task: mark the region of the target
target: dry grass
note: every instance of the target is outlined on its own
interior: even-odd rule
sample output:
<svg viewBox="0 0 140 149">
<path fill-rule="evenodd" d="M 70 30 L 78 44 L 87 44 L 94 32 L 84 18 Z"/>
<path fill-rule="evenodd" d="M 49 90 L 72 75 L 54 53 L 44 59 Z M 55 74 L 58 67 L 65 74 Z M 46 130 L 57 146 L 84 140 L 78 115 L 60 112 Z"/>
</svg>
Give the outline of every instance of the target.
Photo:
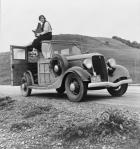
<svg viewBox="0 0 140 149">
<path fill-rule="evenodd" d="M 128 145 L 130 141 L 133 145 L 132 141 L 133 139 L 135 143 L 140 143 L 140 127 L 139 123 L 138 118 L 131 114 L 127 110 L 126 112 L 116 109 L 109 109 L 104 112 L 91 123 L 87 122 L 88 123 L 72 123 L 69 125 L 62 127 L 61 128 L 61 129 L 55 137 L 60 139 L 61 141 L 62 139 L 62 144 L 65 148 L 73 145 L 74 144 L 78 144 L 81 146 L 79 147 L 86 146 L 87 141 L 90 145 L 94 146 L 96 144 L 106 144 L 108 145 L 113 144 L 114 147 L 119 144 L 120 145 L 123 143 Z M 82 144 L 81 145 L 80 140 L 82 140 Z"/>
<path fill-rule="evenodd" d="M 28 118 L 35 117 L 36 115 L 40 115 L 50 111 L 52 109 L 52 105 L 48 105 L 46 106 L 36 106 L 32 107 L 29 111 L 28 109 L 24 114 L 24 118 L 26 119 Z"/>
<path fill-rule="evenodd" d="M 132 116 L 132 114 L 128 111 L 124 111 L 126 112 L 116 109 L 108 109 L 102 113 L 100 118 L 97 118 L 97 126 L 96 133 L 102 136 L 111 135 L 115 134 L 118 135 L 131 135 L 135 136 L 136 134 L 140 134 L 138 119 L 137 117 Z"/>
<path fill-rule="evenodd" d="M 31 102 L 19 101 L 13 101 L 10 97 L 0 98 L 0 104 L 4 102 L 7 104 L 2 104 L 3 109 L 1 109 L 0 118 L 0 148 L 1 145 L 7 149 L 16 148 L 25 148 L 44 149 L 48 148 L 53 149 L 68 149 L 75 148 L 87 149 L 91 148 L 96 149 L 102 149 L 104 146 L 109 148 L 118 149 L 125 149 L 123 148 L 131 149 L 135 148 L 140 142 L 140 128 L 139 121 L 137 115 L 132 114 L 128 111 L 121 110 L 110 108 L 102 111 L 105 111 L 93 117 L 86 115 L 86 117 L 82 114 L 68 111 L 63 109 L 58 109 L 52 104 L 48 103 L 43 106 L 39 104 L 35 104 Z M 15 107 L 7 111 L 7 107 L 12 105 L 11 104 Z M 1 141 L 4 139 L 5 137 L 5 141 Z"/>
<path fill-rule="evenodd" d="M 33 123 L 29 123 L 22 121 L 24 122 L 17 123 L 13 123 L 10 128 L 10 131 L 14 132 L 18 132 L 16 133 L 24 131 L 28 129 L 31 129 L 33 127 Z"/>
<path fill-rule="evenodd" d="M 8 110 L 12 110 L 14 102 L 16 101 L 14 100 L 12 100 L 12 98 L 8 96 L 6 97 L 1 97 L 0 100 L 0 110 L 7 109 Z"/>
</svg>

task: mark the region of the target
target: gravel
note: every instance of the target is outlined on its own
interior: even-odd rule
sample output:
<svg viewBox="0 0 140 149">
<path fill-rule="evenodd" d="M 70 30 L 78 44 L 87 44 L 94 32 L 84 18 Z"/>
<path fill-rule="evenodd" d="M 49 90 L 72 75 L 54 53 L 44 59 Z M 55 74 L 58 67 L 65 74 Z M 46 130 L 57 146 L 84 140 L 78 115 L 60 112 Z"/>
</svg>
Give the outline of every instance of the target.
<svg viewBox="0 0 140 149">
<path fill-rule="evenodd" d="M 101 104 L 91 104 L 91 101 L 87 102 L 73 103 L 65 100 L 65 96 L 58 96 L 56 100 L 54 96 L 47 96 L 47 98 L 43 95 L 41 96 L 31 96 L 27 98 L 17 96 L 12 98 L 8 97 L 0 101 L 0 148 L 13 149 L 23 149 L 27 148 L 32 149 L 72 149 L 70 148 L 77 149 L 81 148 L 90 149 L 121 149 L 125 148 L 130 149 L 137 149 L 140 144 L 140 137 L 138 132 L 137 136 L 133 135 L 120 135 L 115 133 L 107 135 L 104 137 L 100 135 L 93 139 L 94 134 L 92 132 L 97 128 L 97 119 L 100 119 L 100 115 L 105 111 L 109 109 L 114 109 L 121 110 L 122 113 L 128 111 L 128 116 L 133 119 L 137 119 L 138 124 L 137 125 L 139 129 L 139 123 L 140 109 L 123 106 L 117 106 Z"/>
</svg>

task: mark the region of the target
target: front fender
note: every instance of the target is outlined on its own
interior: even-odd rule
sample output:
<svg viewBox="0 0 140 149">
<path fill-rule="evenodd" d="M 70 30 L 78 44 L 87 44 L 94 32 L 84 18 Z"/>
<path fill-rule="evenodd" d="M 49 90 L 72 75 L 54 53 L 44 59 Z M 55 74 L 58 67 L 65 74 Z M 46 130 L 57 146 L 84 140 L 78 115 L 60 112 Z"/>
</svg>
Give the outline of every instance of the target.
<svg viewBox="0 0 140 149">
<path fill-rule="evenodd" d="M 77 73 L 81 78 L 84 82 L 90 82 L 91 81 L 91 77 L 90 73 L 87 72 L 87 71 L 80 67 L 76 66 L 73 67 L 69 69 L 65 72 L 64 77 L 65 77 L 70 73 Z"/>
<path fill-rule="evenodd" d="M 63 89 L 65 85 L 65 82 L 67 75 L 71 73 L 75 73 L 79 75 L 83 81 L 84 82 L 91 82 L 91 77 L 90 73 L 87 72 L 87 71 L 80 67 L 76 66 L 72 67 L 65 72 L 63 76 L 62 81 L 60 88 L 62 87 Z"/>
<path fill-rule="evenodd" d="M 109 75 L 109 81 L 112 82 L 113 82 L 119 78 L 123 77 L 130 78 L 130 75 L 128 71 L 125 67 L 120 65 L 116 65 L 115 68 L 115 69 L 112 74 L 113 75 Z"/>
</svg>

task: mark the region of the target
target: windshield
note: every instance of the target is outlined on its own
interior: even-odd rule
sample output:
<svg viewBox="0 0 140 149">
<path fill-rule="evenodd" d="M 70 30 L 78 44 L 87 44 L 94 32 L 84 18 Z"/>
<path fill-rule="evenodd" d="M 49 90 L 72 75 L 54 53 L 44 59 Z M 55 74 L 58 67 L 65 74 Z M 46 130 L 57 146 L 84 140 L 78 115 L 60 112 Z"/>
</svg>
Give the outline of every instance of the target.
<svg viewBox="0 0 140 149">
<path fill-rule="evenodd" d="M 63 42 L 59 43 L 60 42 L 53 44 L 54 53 L 63 55 L 67 56 L 72 55 L 80 55 L 81 53 L 81 49 L 79 44 L 72 42 Z"/>
</svg>

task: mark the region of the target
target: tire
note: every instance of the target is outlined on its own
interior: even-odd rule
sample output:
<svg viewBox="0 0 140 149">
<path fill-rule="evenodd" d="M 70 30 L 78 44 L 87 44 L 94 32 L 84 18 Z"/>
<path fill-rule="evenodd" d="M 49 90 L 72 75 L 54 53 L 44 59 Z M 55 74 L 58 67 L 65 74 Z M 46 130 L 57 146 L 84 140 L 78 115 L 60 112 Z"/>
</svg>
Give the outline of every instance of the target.
<svg viewBox="0 0 140 149">
<path fill-rule="evenodd" d="M 113 88 L 114 87 L 107 88 L 107 91 L 113 96 L 117 97 L 122 96 L 127 90 L 128 86 L 127 82 L 126 84 L 123 84 L 117 87 Z M 117 79 L 115 82 L 115 83 L 120 81 L 121 80 L 123 79 Z"/>
<path fill-rule="evenodd" d="M 32 89 L 28 88 L 28 86 L 32 85 L 32 83 L 30 75 L 27 73 L 22 77 L 20 89 L 21 89 L 22 96 L 26 97 L 31 95 Z"/>
<path fill-rule="evenodd" d="M 51 60 L 50 63 L 50 69 L 52 73 L 53 73 L 55 77 L 58 77 L 62 75 L 68 68 L 68 63 L 67 59 L 63 56 L 58 54 L 55 54 Z"/>
<path fill-rule="evenodd" d="M 65 85 L 66 94 L 67 94 L 69 100 L 73 102 L 77 102 L 81 101 L 86 94 L 87 92 L 87 83 L 84 83 L 81 79 L 79 75 L 74 73 L 70 73 L 66 78 Z"/>
</svg>

